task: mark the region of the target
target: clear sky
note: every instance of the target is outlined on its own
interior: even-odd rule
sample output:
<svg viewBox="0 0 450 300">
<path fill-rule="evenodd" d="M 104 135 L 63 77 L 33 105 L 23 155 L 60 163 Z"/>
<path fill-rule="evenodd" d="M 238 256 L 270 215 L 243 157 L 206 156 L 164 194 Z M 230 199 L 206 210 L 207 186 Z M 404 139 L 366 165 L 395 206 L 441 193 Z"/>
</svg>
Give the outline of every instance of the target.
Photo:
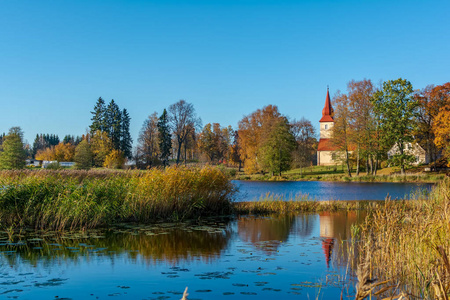
<svg viewBox="0 0 450 300">
<path fill-rule="evenodd" d="M 122 0 L 26 1 L 0 0 L 0 132 L 7 132 L 11 126 L 21 126 L 30 144 L 37 133 L 82 135 L 89 126 L 92 110 L 99 95 L 108 102 L 113 98 L 121 108 L 127 108 L 131 117 L 131 132 L 135 145 L 139 131 L 146 117 L 155 111 L 159 114 L 171 104 L 183 99 L 192 103 L 204 124 L 214 122 L 235 127 L 242 117 L 268 104 L 276 104 L 282 113 L 292 118 L 307 117 L 317 128 L 328 84 L 333 95 L 338 89 L 345 92 L 347 81 L 368 78 L 376 82 L 402 77 L 411 81 L 416 90 L 431 84 L 442 84 L 450 80 L 450 1 L 393 1 L 282 1 L 228 0 L 169 1 Z"/>
</svg>

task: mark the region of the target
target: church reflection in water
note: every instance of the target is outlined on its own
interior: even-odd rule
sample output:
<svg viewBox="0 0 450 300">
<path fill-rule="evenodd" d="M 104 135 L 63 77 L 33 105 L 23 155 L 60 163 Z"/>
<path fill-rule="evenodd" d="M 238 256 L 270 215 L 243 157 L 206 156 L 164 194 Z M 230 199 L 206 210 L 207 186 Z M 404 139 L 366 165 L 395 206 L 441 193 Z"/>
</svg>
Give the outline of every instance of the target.
<svg viewBox="0 0 450 300">
<path fill-rule="evenodd" d="M 359 211 L 340 211 L 338 212 L 323 212 L 319 213 L 320 223 L 320 236 L 322 239 L 322 247 L 327 266 L 328 268 L 333 257 L 337 258 L 336 261 L 346 262 L 348 259 L 348 251 L 349 243 L 342 243 L 351 239 L 351 231 L 352 225 L 362 223 L 367 213 Z"/>
</svg>

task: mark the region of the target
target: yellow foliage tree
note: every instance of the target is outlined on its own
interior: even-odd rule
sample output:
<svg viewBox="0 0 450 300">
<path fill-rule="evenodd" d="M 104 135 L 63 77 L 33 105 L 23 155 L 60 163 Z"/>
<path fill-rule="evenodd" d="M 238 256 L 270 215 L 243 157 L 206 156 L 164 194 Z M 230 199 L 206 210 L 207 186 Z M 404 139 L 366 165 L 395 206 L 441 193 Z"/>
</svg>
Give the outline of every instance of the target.
<svg viewBox="0 0 450 300">
<path fill-rule="evenodd" d="M 284 118 L 279 112 L 277 106 L 269 105 L 262 108 L 243 118 L 239 123 L 238 137 L 240 146 L 239 153 L 241 159 L 244 163 L 246 173 L 255 173 L 263 170 L 263 165 L 261 160 L 263 153 L 262 154 L 263 147 L 270 136 L 273 128 L 278 124 L 280 120 L 284 120 Z"/>
<path fill-rule="evenodd" d="M 75 153 L 75 146 L 69 143 L 60 143 L 54 147 L 55 159 L 59 162 L 69 162 L 73 161 Z"/>
<path fill-rule="evenodd" d="M 119 169 L 123 168 L 125 163 L 125 159 L 124 155 L 121 151 L 117 150 L 112 150 L 106 157 L 103 166 L 107 168 L 118 169 Z"/>
<path fill-rule="evenodd" d="M 37 152 L 35 156 L 36 159 L 39 160 L 53 161 L 56 160 L 55 149 L 54 147 L 47 147 L 47 148 L 39 150 Z"/>
<path fill-rule="evenodd" d="M 112 143 L 110 138 L 109 138 L 107 133 L 99 130 L 96 130 L 90 139 L 91 149 L 94 156 L 94 166 L 99 167 L 101 167 L 105 162 L 107 156 L 111 153 L 112 147 Z"/>
</svg>

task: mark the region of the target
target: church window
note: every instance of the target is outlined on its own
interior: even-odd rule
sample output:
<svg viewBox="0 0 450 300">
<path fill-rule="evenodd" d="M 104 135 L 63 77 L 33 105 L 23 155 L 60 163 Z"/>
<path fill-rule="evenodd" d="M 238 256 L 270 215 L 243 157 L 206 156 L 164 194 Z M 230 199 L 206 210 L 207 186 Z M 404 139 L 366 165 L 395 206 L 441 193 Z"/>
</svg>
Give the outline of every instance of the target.
<svg viewBox="0 0 450 300">
<path fill-rule="evenodd" d="M 328 128 L 328 124 L 325 124 L 325 125 L 324 129 L 327 130 Z"/>
</svg>

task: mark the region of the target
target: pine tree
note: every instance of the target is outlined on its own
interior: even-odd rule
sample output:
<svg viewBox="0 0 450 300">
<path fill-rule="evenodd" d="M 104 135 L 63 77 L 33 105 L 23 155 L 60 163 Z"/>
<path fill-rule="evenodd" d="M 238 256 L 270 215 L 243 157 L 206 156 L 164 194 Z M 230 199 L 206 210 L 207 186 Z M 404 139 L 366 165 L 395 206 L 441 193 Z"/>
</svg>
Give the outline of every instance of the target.
<svg viewBox="0 0 450 300">
<path fill-rule="evenodd" d="M 160 117 L 158 123 L 159 141 L 160 155 L 160 159 L 162 160 L 164 167 L 168 165 L 168 159 L 171 153 L 172 143 L 172 137 L 170 131 L 169 121 L 168 116 L 166 109 L 164 109 L 163 113 Z"/>
<path fill-rule="evenodd" d="M 113 149 L 120 150 L 122 133 L 122 114 L 120 110 L 118 105 L 112 99 L 106 110 L 106 116 L 105 120 L 106 126 L 106 131 L 111 140 L 113 147 Z"/>
<path fill-rule="evenodd" d="M 12 127 L 9 131 L 8 135 L 3 138 L 2 149 L 3 150 L 0 154 L 0 169 L 22 169 L 25 165 L 26 153 L 24 149 L 23 138 L 23 133 L 20 127 Z"/>
<path fill-rule="evenodd" d="M 93 115 L 91 119 L 92 120 L 92 124 L 90 126 L 90 132 L 92 135 L 95 131 L 99 130 L 102 131 L 106 131 L 105 117 L 106 113 L 105 101 L 100 97 L 99 97 L 93 111 L 90 113 Z"/>
<path fill-rule="evenodd" d="M 123 153 L 126 158 L 131 159 L 132 157 L 132 140 L 130 132 L 130 121 L 131 119 L 126 109 L 123 109 L 122 113 L 121 140 L 121 145 L 120 149 Z"/>
</svg>

